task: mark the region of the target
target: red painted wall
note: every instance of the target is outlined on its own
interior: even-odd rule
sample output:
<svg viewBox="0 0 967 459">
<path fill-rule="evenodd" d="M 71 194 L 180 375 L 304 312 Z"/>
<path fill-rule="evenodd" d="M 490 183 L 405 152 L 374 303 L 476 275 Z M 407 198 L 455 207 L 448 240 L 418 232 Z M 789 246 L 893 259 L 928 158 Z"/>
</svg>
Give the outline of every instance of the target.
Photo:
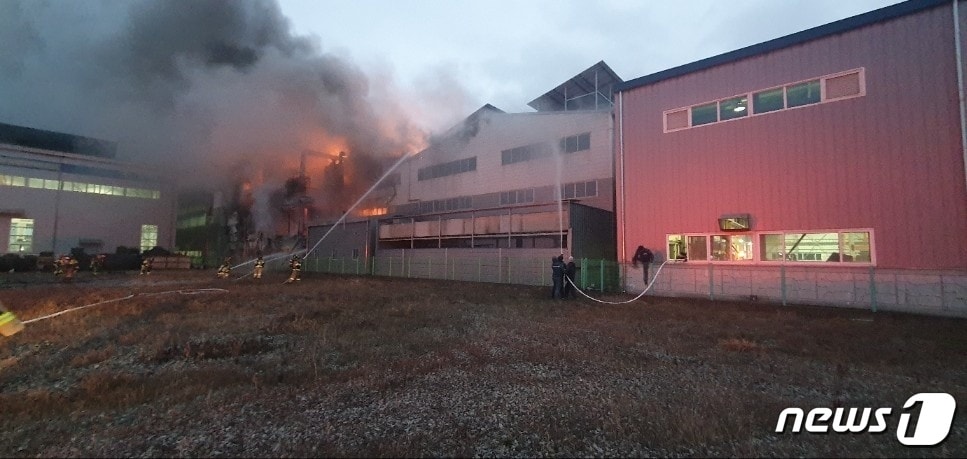
<svg viewBox="0 0 967 459">
<path fill-rule="evenodd" d="M 967 184 L 961 138 L 952 7 L 948 5 L 622 92 L 622 104 L 616 111 L 618 169 L 619 257 L 627 260 L 639 243 L 665 250 L 666 234 L 717 231 L 717 218 L 722 214 L 751 213 L 754 231 L 872 228 L 878 268 L 967 269 Z M 866 96 L 663 133 L 663 111 L 840 72 L 865 67 Z"/>
</svg>

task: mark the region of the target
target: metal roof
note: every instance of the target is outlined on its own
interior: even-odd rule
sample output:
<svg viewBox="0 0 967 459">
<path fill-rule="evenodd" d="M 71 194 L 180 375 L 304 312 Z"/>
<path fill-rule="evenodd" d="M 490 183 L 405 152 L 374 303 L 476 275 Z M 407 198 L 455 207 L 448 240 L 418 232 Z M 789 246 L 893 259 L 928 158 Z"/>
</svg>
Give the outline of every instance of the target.
<svg viewBox="0 0 967 459">
<path fill-rule="evenodd" d="M 586 110 L 611 107 L 616 85 L 623 81 L 603 60 L 602 60 L 527 104 L 538 111 Z"/>
<path fill-rule="evenodd" d="M 814 40 L 846 32 L 873 24 L 890 20 L 946 4 L 950 4 L 952 0 L 910 0 L 908 1 L 830 23 L 719 55 L 630 80 L 616 85 L 614 92 L 621 92 L 706 69 L 808 42 Z"/>
</svg>

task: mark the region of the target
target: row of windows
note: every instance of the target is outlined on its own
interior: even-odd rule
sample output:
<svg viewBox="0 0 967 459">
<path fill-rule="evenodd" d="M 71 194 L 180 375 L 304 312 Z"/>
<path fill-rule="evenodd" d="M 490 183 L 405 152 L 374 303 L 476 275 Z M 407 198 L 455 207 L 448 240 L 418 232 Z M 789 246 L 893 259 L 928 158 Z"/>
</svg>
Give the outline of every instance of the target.
<svg viewBox="0 0 967 459">
<path fill-rule="evenodd" d="M 597 187 L 596 181 L 588 181 L 586 182 L 579 182 L 564 184 L 562 187 L 562 199 L 571 199 L 591 197 L 597 196 Z"/>
<path fill-rule="evenodd" d="M 472 157 L 440 164 L 433 165 L 422 168 L 418 170 L 418 180 L 422 181 L 476 170 L 476 157 Z"/>
<path fill-rule="evenodd" d="M 668 258 L 691 261 L 764 262 L 790 263 L 805 262 L 873 264 L 872 253 L 872 230 L 846 230 L 834 232 L 793 232 L 749 234 L 676 234 L 667 236 Z"/>
<path fill-rule="evenodd" d="M 419 212 L 424 213 L 443 212 L 460 210 L 465 209 L 470 209 L 472 206 L 472 201 L 469 196 L 429 201 L 424 201 L 419 203 Z"/>
<path fill-rule="evenodd" d="M 534 188 L 529 189 L 515 190 L 500 193 L 500 205 L 508 205 L 530 203 L 534 202 Z"/>
<path fill-rule="evenodd" d="M 151 199 L 160 199 L 160 191 L 147 189 L 78 182 L 53 180 L 9 175 L 0 175 L 0 186 L 24 187 L 37 189 L 58 190 L 105 195 Z"/>
<path fill-rule="evenodd" d="M 672 110 L 664 112 L 664 132 L 669 132 L 719 122 L 804 106 L 865 95 L 865 70 L 861 68 L 809 80 L 739 95 L 715 101 Z"/>
<path fill-rule="evenodd" d="M 546 143 L 536 143 L 501 151 L 501 161 L 502 165 L 507 165 L 515 163 L 533 160 L 550 156 L 553 152 L 550 144 Z M 580 134 L 561 138 L 559 142 L 559 151 L 563 153 L 572 153 L 590 149 L 590 132 Z"/>
</svg>

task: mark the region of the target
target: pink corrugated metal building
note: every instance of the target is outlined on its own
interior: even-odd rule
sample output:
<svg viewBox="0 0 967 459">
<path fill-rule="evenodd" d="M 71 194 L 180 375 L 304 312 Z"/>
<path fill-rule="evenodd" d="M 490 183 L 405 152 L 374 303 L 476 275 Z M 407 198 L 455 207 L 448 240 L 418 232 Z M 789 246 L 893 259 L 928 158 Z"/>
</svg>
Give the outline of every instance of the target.
<svg viewBox="0 0 967 459">
<path fill-rule="evenodd" d="M 967 316 L 967 168 L 964 93 L 967 4 L 949 0 L 907 2 L 619 84 L 615 108 L 616 190 L 618 259 L 629 264 L 637 246 L 651 247 L 665 263 L 651 287 L 656 294 L 767 299 L 787 303 L 817 303 Z M 625 283 L 640 292 L 646 285 L 640 270 L 628 269 Z"/>
</svg>

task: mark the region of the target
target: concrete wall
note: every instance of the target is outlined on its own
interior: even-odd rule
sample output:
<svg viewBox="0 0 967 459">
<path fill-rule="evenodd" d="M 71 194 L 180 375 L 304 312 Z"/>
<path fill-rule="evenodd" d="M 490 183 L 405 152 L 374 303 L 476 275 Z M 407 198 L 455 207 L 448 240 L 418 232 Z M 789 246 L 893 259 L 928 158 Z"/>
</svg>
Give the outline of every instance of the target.
<svg viewBox="0 0 967 459">
<path fill-rule="evenodd" d="M 937 315 L 967 317 L 967 274 L 955 271 L 937 271 L 867 268 L 840 268 L 741 266 L 699 263 L 668 262 L 664 264 L 656 263 L 650 267 L 650 275 L 654 282 L 647 295 L 697 297 L 721 299 L 750 300 L 754 295 L 758 300 L 781 303 L 841 306 L 883 311 L 895 311 Z M 640 269 L 626 265 L 623 279 L 628 291 L 640 293 L 645 287 Z"/>
</svg>

